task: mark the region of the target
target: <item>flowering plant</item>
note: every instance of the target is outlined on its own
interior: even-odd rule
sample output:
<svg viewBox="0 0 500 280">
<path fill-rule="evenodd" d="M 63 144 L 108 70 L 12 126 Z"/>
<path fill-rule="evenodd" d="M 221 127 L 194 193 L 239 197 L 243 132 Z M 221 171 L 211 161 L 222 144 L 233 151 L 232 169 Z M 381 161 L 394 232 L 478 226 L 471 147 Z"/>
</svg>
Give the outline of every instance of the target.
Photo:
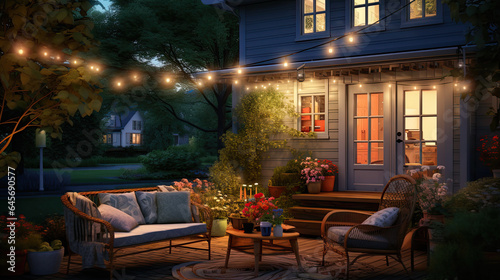
<svg viewBox="0 0 500 280">
<path fill-rule="evenodd" d="M 417 183 L 416 185 L 418 193 L 418 201 L 421 208 L 424 213 L 433 214 L 443 214 L 444 210 L 443 205 L 447 198 L 447 194 L 448 188 L 446 182 L 442 182 L 442 177 L 443 179 L 441 172 L 446 168 L 443 166 L 437 166 L 437 169 L 433 171 L 429 170 L 429 166 L 422 166 L 420 172 L 414 169 L 409 171 L 410 175 L 415 179 Z"/>
<path fill-rule="evenodd" d="M 265 198 L 263 193 L 258 193 L 254 195 L 254 199 L 246 203 L 245 207 L 242 211 L 243 216 L 247 217 L 250 222 L 255 222 L 259 220 L 264 214 L 272 213 L 272 210 L 278 207 L 273 204 L 274 196 L 267 199 Z"/>
<path fill-rule="evenodd" d="M 261 220 L 264 221 L 270 222 L 273 226 L 283 224 L 283 223 L 285 219 L 283 215 L 284 210 L 279 208 L 277 209 L 273 209 L 272 212 L 268 212 L 262 216 Z"/>
<path fill-rule="evenodd" d="M 315 182 L 324 180 L 324 177 L 322 173 L 323 168 L 324 168 L 317 159 L 314 159 L 314 160 L 310 157 L 306 157 L 304 161 L 301 162 L 301 168 L 302 166 L 301 173 L 301 178 L 306 180 L 306 184 L 310 182 Z M 328 168 L 327 164 L 326 166 L 325 164 L 326 168 Z"/>
<path fill-rule="evenodd" d="M 485 136 L 480 139 L 480 144 L 477 149 L 480 153 L 480 160 L 484 162 L 488 166 L 492 169 L 500 169 L 500 146 L 499 137 L 500 136 L 496 135 L 491 137 Z"/>
<path fill-rule="evenodd" d="M 178 191 L 190 191 L 191 193 L 191 200 L 195 202 L 200 204 L 203 203 L 202 194 L 211 188 L 213 184 L 205 180 L 196 179 L 191 182 L 185 178 L 183 178 L 180 182 L 178 181 L 174 181 L 174 188 Z"/>
<path fill-rule="evenodd" d="M 322 174 L 325 176 L 334 176 L 338 173 L 338 169 L 337 165 L 333 164 L 333 162 L 329 160 L 326 159 L 322 160 L 318 160 L 318 164 L 319 162 L 322 168 Z"/>
<path fill-rule="evenodd" d="M 9 221 L 6 216 L 2 215 L 0 218 L 0 227 L 4 233 L 11 232 L 11 228 L 13 228 L 15 235 L 15 245 L 16 249 L 29 249 L 34 247 L 33 243 L 41 243 L 41 235 L 44 230 L 43 226 L 36 225 L 32 223 L 27 221 L 25 215 L 19 215 L 18 220 L 16 221 Z M 7 240 L 7 236 L 2 236 L 1 242 L 3 246 L 9 244 Z M 11 226 L 12 224 L 15 228 Z"/>
<path fill-rule="evenodd" d="M 203 204 L 211 209 L 214 219 L 224 219 L 228 218 L 229 214 L 237 210 L 233 208 L 237 206 L 235 200 L 230 198 L 227 194 L 223 194 L 220 190 L 217 190 L 213 188 L 209 188 L 204 192 L 202 196 Z"/>
</svg>

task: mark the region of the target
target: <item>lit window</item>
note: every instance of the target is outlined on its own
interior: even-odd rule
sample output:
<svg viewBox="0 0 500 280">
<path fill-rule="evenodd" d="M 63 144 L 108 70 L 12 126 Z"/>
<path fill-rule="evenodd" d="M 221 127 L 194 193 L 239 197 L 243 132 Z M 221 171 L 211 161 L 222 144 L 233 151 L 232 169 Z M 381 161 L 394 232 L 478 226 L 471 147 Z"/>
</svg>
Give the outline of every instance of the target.
<svg viewBox="0 0 500 280">
<path fill-rule="evenodd" d="M 306 94 L 302 94 L 299 96 L 300 106 L 300 131 L 305 132 L 325 132 L 326 110 L 326 97 L 324 94 L 320 95 L 316 94 L 312 95 Z"/>
<path fill-rule="evenodd" d="M 437 14 L 437 0 L 415 0 L 415 1 L 411 3 L 409 9 L 408 8 L 409 14 L 409 20 L 414 19 L 430 17 L 435 17 Z M 408 0 L 409 2 L 412 0 Z"/>
<path fill-rule="evenodd" d="M 380 17 L 380 11 L 379 0 L 353 0 L 353 26 L 357 27 L 364 26 L 376 23 Z"/>
<path fill-rule="evenodd" d="M 142 135 L 139 133 L 130 133 L 129 143 L 132 144 L 138 144 L 138 145 L 142 144 Z"/>
<path fill-rule="evenodd" d="M 327 17 L 326 14 L 327 9 L 326 8 L 326 0 L 302 0 L 302 34 L 307 34 L 321 32 L 325 32 L 326 30 Z"/>
</svg>

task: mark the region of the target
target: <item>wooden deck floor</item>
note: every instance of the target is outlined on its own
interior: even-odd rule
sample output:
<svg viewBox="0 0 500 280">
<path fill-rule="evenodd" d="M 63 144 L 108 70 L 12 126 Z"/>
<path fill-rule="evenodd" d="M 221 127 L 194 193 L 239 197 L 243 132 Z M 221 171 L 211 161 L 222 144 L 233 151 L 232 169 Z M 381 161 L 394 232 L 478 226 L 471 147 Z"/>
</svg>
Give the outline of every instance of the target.
<svg viewBox="0 0 500 280">
<path fill-rule="evenodd" d="M 204 251 L 193 250 L 182 248 L 174 248 L 171 255 L 164 251 L 156 251 L 119 258 L 116 263 L 118 268 L 126 267 L 125 271 L 120 269 L 116 279 L 175 279 L 172 275 L 171 270 L 173 266 L 182 263 L 194 261 L 202 261 L 207 259 L 207 253 Z M 390 261 L 390 265 L 386 267 L 385 257 L 378 256 L 359 259 L 351 271 L 350 279 L 370 279 L 374 280 L 391 279 L 410 279 L 400 264 L 393 260 Z M 14 278 L 17 279 L 41 279 L 48 280 L 71 279 L 109 279 L 109 272 L 104 270 L 95 268 L 82 270 L 81 265 L 81 257 L 73 255 L 69 273 L 66 275 L 67 255 L 64 259 L 59 273 L 47 276 L 40 276 L 26 275 Z M 317 259 L 318 263 L 321 261 L 321 256 L 322 242 L 320 238 L 299 237 L 299 247 L 301 256 L 306 255 L 310 258 Z M 416 251 L 415 260 L 415 270 L 411 275 L 411 279 L 424 279 L 426 274 L 427 262 L 427 258 L 425 252 Z M 217 237 L 212 239 L 212 259 L 224 259 L 226 252 L 228 237 Z M 408 269 L 410 269 L 410 251 L 408 248 L 403 251 L 403 259 Z M 245 257 L 249 256 L 238 252 L 231 253 L 231 258 Z M 368 272 L 355 269 L 360 265 L 370 268 Z M 198 243 L 193 246 L 206 248 L 206 243 Z M 336 256 L 333 252 L 329 252 L 327 256 L 327 260 Z M 153 248 L 159 245 L 147 245 Z M 127 274 L 127 278 L 122 276 Z"/>
</svg>

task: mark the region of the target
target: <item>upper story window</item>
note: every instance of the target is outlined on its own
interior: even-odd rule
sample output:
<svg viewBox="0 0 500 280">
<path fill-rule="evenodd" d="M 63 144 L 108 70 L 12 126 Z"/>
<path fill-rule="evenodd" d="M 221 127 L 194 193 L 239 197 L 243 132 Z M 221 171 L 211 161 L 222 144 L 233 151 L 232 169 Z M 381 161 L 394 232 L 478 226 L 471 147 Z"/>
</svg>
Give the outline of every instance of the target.
<svg viewBox="0 0 500 280">
<path fill-rule="evenodd" d="M 328 8 L 328 0 L 297 0 L 297 17 L 298 21 L 297 28 L 297 40 L 304 40 L 322 38 L 329 37 Z"/>
<path fill-rule="evenodd" d="M 142 122 L 140 121 L 133 121 L 132 125 L 132 129 L 135 130 L 141 130 L 142 128 Z"/>
<path fill-rule="evenodd" d="M 415 0 L 415 1 L 411 3 L 409 9 L 408 8 L 409 14 L 408 16 L 410 20 L 413 19 L 429 17 L 435 17 L 437 14 L 437 6 L 436 4 L 437 0 Z"/>
<path fill-rule="evenodd" d="M 442 8 L 441 0 L 416 0 L 412 2 L 412 0 L 403 0 L 401 4 L 406 4 L 407 6 L 405 10 L 406 12 L 402 14 L 402 21 L 401 28 L 425 25 L 443 23 Z"/>
<path fill-rule="evenodd" d="M 353 6 L 354 17 L 353 18 L 353 26 L 355 27 L 364 26 L 376 23 L 380 18 L 380 7 L 379 0 L 351 0 L 354 1 Z"/>
<path fill-rule="evenodd" d="M 324 32 L 326 29 L 326 5 L 325 0 L 303 0 L 303 34 L 313 33 L 318 32 Z"/>
</svg>

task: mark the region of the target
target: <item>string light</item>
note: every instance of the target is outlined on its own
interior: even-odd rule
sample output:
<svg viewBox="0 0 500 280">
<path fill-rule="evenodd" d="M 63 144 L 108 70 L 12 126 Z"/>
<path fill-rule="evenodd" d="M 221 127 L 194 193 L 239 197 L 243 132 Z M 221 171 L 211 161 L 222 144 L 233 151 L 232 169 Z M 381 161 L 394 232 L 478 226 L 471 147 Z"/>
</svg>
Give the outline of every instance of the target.
<svg viewBox="0 0 500 280">
<path fill-rule="evenodd" d="M 436 86 L 433 86 L 433 89 L 436 89 Z"/>
<path fill-rule="evenodd" d="M 387 86 L 390 88 L 393 86 L 390 84 Z"/>
<path fill-rule="evenodd" d="M 284 63 L 284 67 L 288 67 L 288 62 L 286 60 Z"/>
<path fill-rule="evenodd" d="M 171 80 L 168 76 L 166 79 L 167 84 L 168 83 L 172 82 L 171 81 Z"/>
<path fill-rule="evenodd" d="M 456 83 L 453 85 L 456 87 L 459 85 Z"/>
<path fill-rule="evenodd" d="M 333 49 L 331 46 L 328 50 L 329 55 L 330 54 L 333 54 Z"/>
<path fill-rule="evenodd" d="M 60 60 L 60 56 L 58 56 L 57 55 L 56 60 Z"/>
<path fill-rule="evenodd" d="M 19 49 L 18 52 L 21 56 L 24 52 L 24 50 L 23 49 Z"/>
<path fill-rule="evenodd" d="M 466 90 L 468 88 L 465 86 L 463 86 L 463 89 Z"/>
<path fill-rule="evenodd" d="M 352 42 L 350 43 L 354 42 L 354 38 L 351 34 L 348 38 L 349 42 Z"/>
<path fill-rule="evenodd" d="M 208 78 L 208 80 L 211 80 L 212 78 L 213 77 L 209 75 Z"/>
<path fill-rule="evenodd" d="M 95 70 L 97 72 L 99 72 L 100 68 L 99 70 L 99 67 L 96 67 Z"/>
<path fill-rule="evenodd" d="M 44 52 L 44 56 L 48 56 L 48 53 L 46 52 Z"/>
<path fill-rule="evenodd" d="M 359 84 L 360 89 L 362 86 L 362 84 Z"/>
<path fill-rule="evenodd" d="M 122 85 L 123 84 L 119 81 L 116 83 L 118 87 L 121 87 Z"/>
<path fill-rule="evenodd" d="M 72 62 L 76 65 L 78 63 L 77 60 L 75 60 Z"/>
<path fill-rule="evenodd" d="M 418 89 L 416 88 L 418 87 L 414 86 L 414 90 Z"/>
<path fill-rule="evenodd" d="M 239 67 L 237 71 L 238 74 L 242 74 L 242 71 Z"/>
<path fill-rule="evenodd" d="M 333 83 L 336 83 L 336 80 L 334 78 Z"/>
<path fill-rule="evenodd" d="M 238 84 L 238 80 L 235 80 L 234 83 L 237 84 Z"/>
</svg>

